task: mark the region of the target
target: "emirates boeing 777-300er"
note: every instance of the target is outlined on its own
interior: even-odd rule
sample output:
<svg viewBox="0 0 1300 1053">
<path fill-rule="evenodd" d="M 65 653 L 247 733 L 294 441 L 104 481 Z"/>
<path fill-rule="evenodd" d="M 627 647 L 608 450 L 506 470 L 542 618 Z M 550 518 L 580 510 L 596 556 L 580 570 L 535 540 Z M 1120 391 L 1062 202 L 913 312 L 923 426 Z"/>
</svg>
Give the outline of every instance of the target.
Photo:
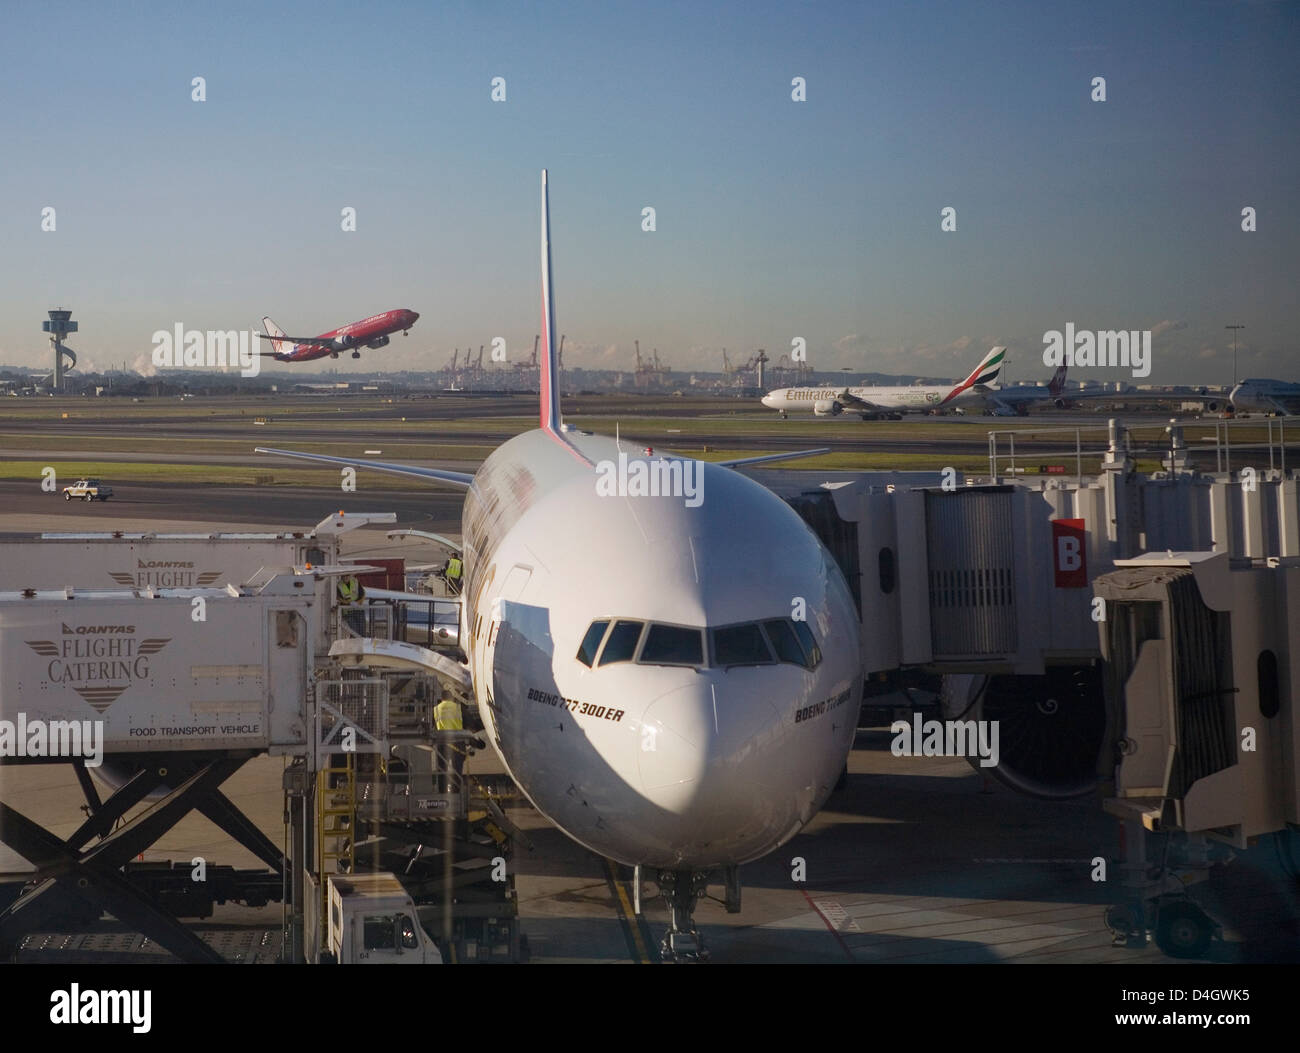
<svg viewBox="0 0 1300 1053">
<path fill-rule="evenodd" d="M 672 915 L 662 953 L 673 960 L 703 954 L 693 917 L 696 902 L 715 872 L 724 876 L 728 909 L 740 910 L 739 866 L 773 851 L 802 830 L 832 792 L 853 742 L 863 692 L 858 617 L 850 590 L 834 559 L 803 520 L 773 492 L 730 467 L 791 456 L 783 453 L 711 464 L 584 432 L 561 423 L 546 176 L 542 172 L 540 426 L 506 441 L 473 473 L 270 449 L 261 452 L 419 477 L 464 489 L 461 643 L 469 664 L 460 671 L 477 703 L 486 736 L 522 793 L 561 830 L 590 850 L 623 864 L 653 868 Z"/>
<path fill-rule="evenodd" d="M 351 350 L 353 358 L 360 358 L 360 347 L 377 349 L 387 345 L 391 334 L 401 330 L 404 336 L 419 318 L 418 312 L 403 308 L 384 312 L 313 337 L 294 337 L 286 335 L 269 317 L 264 317 L 263 322 L 266 332 L 257 336 L 271 342 L 272 352 L 259 352 L 264 356 L 287 362 L 302 362 L 328 357 L 337 358 L 340 352 Z"/>
<path fill-rule="evenodd" d="M 762 396 L 761 403 L 769 408 L 778 410 L 784 418 L 790 411 L 810 411 L 817 416 L 838 416 L 845 411 L 858 414 L 865 420 L 888 418 L 899 419 L 905 412 L 928 412 L 952 409 L 960 411 L 972 403 L 982 407 L 990 391 L 987 386 L 998 376 L 1007 348 L 999 346 L 991 349 L 972 372 L 959 384 L 786 388 L 775 390 Z"/>
</svg>

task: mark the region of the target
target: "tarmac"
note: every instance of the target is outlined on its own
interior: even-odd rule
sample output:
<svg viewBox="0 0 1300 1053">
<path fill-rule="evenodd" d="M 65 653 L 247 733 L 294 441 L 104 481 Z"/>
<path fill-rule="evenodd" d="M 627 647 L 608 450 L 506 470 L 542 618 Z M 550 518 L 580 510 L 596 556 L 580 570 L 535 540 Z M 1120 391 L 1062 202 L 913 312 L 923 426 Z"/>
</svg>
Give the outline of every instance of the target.
<svg viewBox="0 0 1300 1053">
<path fill-rule="evenodd" d="M 1116 856 L 1118 829 L 1093 797 L 1058 803 L 1023 797 L 980 775 L 961 759 L 893 756 L 887 728 L 861 730 L 849 761 L 848 783 L 798 836 L 774 853 L 742 868 L 742 911 L 726 914 L 716 885 L 695 916 L 714 962 L 875 962 L 1145 963 L 1170 961 L 1153 944 L 1140 949 L 1114 946 L 1104 920 L 1105 908 L 1120 896 L 1114 869 L 1106 881 L 1093 880 L 1096 858 Z M 521 926 L 536 962 L 649 962 L 667 925 L 667 913 L 648 874 L 642 884 L 642 915 L 634 915 L 631 873 L 578 846 L 523 802 L 508 813 L 534 844 L 517 847 L 514 860 Z M 460 496 L 373 491 L 341 503 L 336 492 L 301 490 L 268 498 L 254 488 L 205 487 L 180 497 L 172 487 L 124 487 L 121 501 L 70 505 L 24 486 L 14 499 L 0 487 L 0 534 L 43 530 L 211 530 L 228 529 L 305 530 L 336 509 L 399 512 L 397 525 L 458 533 Z M 1191 892 L 1224 928 L 1209 961 L 1300 961 L 1300 901 L 1271 839 L 1264 839 Z M 57 834 L 68 836 L 82 820 L 80 792 L 70 769 L 62 765 L 0 766 L 0 798 Z M 230 777 L 223 789 L 277 845 L 284 842 L 281 758 L 258 757 Z M 147 860 L 193 860 L 245 868 L 263 865 L 201 817 L 191 814 L 142 857 Z M 281 907 L 219 907 L 214 922 L 263 928 L 280 925 Z M 344 539 L 347 555 L 379 555 L 385 527 L 360 529 Z M 0 873 L 14 877 L 26 867 L 6 849 L 0 849 Z M 407 544 L 399 552 L 418 563 L 436 557 Z M 491 771 L 498 763 L 489 750 L 473 766 Z"/>
</svg>

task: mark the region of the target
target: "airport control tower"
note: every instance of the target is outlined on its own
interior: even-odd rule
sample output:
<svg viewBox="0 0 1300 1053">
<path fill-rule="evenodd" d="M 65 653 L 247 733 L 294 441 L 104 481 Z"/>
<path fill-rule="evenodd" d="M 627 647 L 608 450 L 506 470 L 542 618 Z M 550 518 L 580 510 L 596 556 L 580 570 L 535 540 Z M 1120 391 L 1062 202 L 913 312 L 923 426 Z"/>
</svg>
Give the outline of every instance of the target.
<svg viewBox="0 0 1300 1053">
<path fill-rule="evenodd" d="M 68 369 L 75 367 L 77 360 L 75 353 L 62 343 L 67 334 L 78 332 L 78 323 L 71 320 L 71 310 L 53 309 L 48 312 L 49 320 L 42 323 L 43 330 L 50 335 L 50 339 L 54 352 L 54 369 L 51 377 L 52 389 L 57 392 L 63 392 L 64 356 L 69 359 Z"/>
</svg>

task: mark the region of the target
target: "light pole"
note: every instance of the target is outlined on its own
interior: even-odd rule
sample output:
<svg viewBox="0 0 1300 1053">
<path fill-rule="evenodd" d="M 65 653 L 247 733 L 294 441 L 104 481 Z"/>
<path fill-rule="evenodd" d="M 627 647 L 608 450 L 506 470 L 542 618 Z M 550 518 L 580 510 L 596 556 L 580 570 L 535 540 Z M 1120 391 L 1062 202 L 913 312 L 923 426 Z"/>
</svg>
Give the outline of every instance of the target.
<svg viewBox="0 0 1300 1053">
<path fill-rule="evenodd" d="M 1237 331 L 1246 328 L 1244 324 L 1225 325 L 1225 329 L 1233 330 L 1234 334 L 1233 353 L 1233 388 L 1237 387 Z"/>
</svg>

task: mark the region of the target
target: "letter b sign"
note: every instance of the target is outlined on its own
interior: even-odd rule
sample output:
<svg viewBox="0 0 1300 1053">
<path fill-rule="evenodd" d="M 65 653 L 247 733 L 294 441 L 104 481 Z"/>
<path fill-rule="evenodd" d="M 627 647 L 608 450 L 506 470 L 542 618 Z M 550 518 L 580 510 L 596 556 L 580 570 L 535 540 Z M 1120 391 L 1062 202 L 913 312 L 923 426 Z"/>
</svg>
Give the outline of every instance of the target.
<svg viewBox="0 0 1300 1053">
<path fill-rule="evenodd" d="M 1052 532 L 1055 584 L 1056 588 L 1085 588 L 1088 584 L 1084 543 L 1085 539 L 1085 521 L 1081 519 L 1061 519 L 1052 521 Z"/>
</svg>

